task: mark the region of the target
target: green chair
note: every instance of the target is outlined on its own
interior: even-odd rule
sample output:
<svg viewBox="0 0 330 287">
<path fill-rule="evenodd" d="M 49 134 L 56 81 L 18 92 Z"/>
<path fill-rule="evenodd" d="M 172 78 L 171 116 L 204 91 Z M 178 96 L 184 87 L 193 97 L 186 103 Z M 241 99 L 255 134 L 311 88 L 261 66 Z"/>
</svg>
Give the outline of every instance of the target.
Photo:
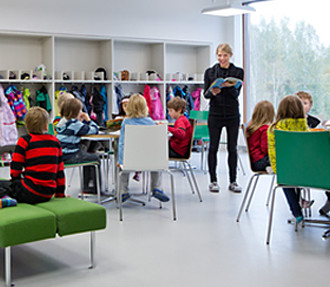
<svg viewBox="0 0 330 287">
<path fill-rule="evenodd" d="M 200 141 L 202 142 L 201 146 L 202 150 L 201 155 L 201 170 L 204 170 L 204 166 L 206 165 L 205 156 L 205 150 L 207 147 L 208 142 L 209 144 L 209 132 L 208 128 L 207 121 L 209 115 L 209 111 L 199 111 L 191 110 L 190 113 L 189 118 L 195 120 L 196 120 L 196 124 L 194 133 L 193 138 L 193 140 Z"/>
<path fill-rule="evenodd" d="M 277 186 L 272 190 L 271 207 L 269 217 L 269 221 L 266 244 L 269 244 L 274 210 L 275 199 L 275 195 L 278 188 L 286 187 L 295 188 L 309 188 L 325 190 L 330 190 L 329 170 L 330 170 L 330 131 L 306 132 L 295 132 L 275 130 L 276 167 L 277 171 Z M 305 222 L 330 224 L 330 221 L 325 221 L 305 220 Z M 329 230 L 323 235 L 324 239 L 330 232 Z"/>
</svg>

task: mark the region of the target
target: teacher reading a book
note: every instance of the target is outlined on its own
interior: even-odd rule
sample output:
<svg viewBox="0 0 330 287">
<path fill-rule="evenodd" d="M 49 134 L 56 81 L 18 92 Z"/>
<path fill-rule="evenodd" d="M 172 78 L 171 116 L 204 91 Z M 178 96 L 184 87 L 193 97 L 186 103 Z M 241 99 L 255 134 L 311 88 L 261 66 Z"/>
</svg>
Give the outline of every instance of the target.
<svg viewBox="0 0 330 287">
<path fill-rule="evenodd" d="M 222 129 L 225 126 L 227 133 L 227 140 L 228 160 L 230 183 L 229 190 L 238 193 L 243 189 L 236 183 L 237 169 L 237 143 L 240 119 L 238 98 L 242 86 L 244 75 L 244 70 L 229 62 L 233 54 L 232 49 L 228 44 L 220 44 L 216 51 L 218 63 L 206 70 L 204 76 L 204 97 L 210 100 L 210 105 L 208 121 L 208 125 L 210 140 L 208 159 L 210 182 L 209 188 L 210 192 L 219 192 L 220 190 L 217 179 L 217 155 Z"/>
</svg>

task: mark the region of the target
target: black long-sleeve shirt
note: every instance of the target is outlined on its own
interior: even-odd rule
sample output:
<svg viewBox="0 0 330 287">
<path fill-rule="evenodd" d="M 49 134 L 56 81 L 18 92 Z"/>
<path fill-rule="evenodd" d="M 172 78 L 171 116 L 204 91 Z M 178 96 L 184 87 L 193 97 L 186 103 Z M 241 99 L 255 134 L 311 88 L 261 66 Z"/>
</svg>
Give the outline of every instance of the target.
<svg viewBox="0 0 330 287">
<path fill-rule="evenodd" d="M 233 119 L 239 117 L 239 106 L 238 97 L 240 92 L 241 86 L 237 89 L 233 87 L 227 87 L 221 88 L 221 92 L 215 96 L 208 90 L 213 81 L 219 78 L 235 77 L 243 81 L 244 77 L 244 70 L 235 66 L 231 62 L 229 68 L 221 68 L 219 62 L 212 67 L 208 68 L 205 72 L 204 77 L 204 97 L 210 100 L 210 116 L 225 119 Z"/>
</svg>

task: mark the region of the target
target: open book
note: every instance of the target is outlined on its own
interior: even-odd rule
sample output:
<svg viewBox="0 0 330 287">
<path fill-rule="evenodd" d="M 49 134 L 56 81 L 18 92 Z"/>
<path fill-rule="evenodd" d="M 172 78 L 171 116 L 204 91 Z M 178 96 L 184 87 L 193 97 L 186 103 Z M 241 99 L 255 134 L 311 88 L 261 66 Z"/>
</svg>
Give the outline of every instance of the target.
<svg viewBox="0 0 330 287">
<path fill-rule="evenodd" d="M 208 90 L 209 91 L 213 88 L 220 88 L 224 87 L 224 83 L 228 83 L 232 86 L 237 89 L 238 88 L 243 84 L 243 81 L 237 78 L 232 77 L 228 77 L 226 78 L 218 78 L 214 81 L 213 82 L 210 86 Z"/>
</svg>

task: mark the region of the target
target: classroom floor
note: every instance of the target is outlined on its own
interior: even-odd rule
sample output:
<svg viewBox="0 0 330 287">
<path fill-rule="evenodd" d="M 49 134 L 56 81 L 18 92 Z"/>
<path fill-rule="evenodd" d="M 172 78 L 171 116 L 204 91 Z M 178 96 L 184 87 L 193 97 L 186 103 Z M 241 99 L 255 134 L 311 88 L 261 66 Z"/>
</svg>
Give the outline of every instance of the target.
<svg viewBox="0 0 330 287">
<path fill-rule="evenodd" d="M 265 203 L 271 177 L 261 177 L 249 212 L 243 214 L 240 223 L 236 222 L 237 213 L 244 193 L 235 194 L 227 190 L 228 185 L 226 161 L 226 152 L 221 152 L 219 156 L 219 179 L 221 191 L 218 195 L 208 192 L 208 175 L 200 171 L 196 172 L 203 199 L 201 204 L 196 195 L 192 195 L 187 182 L 180 172 L 175 173 L 178 221 L 174 222 L 170 203 L 164 204 L 163 208 L 159 210 L 159 204 L 154 200 L 145 207 L 127 203 L 124 208 L 124 221 L 120 223 L 118 210 L 114 202 L 106 204 L 108 222 L 106 230 L 96 232 L 96 268 L 92 270 L 87 269 L 89 262 L 89 234 L 76 235 L 17 246 L 12 248 L 12 277 L 17 286 L 32 287 L 54 286 L 58 287 L 71 286 L 108 286 L 115 287 L 142 286 L 146 287 L 217 286 L 229 287 L 234 286 L 327 286 L 329 280 L 330 242 L 321 240 L 324 228 L 314 227 L 306 227 L 296 233 L 292 225 L 286 224 L 291 215 L 281 192 L 277 197 L 273 229 L 270 246 L 266 246 L 265 241 L 268 213 Z M 238 182 L 245 188 L 251 174 L 249 168 L 246 153 L 242 152 L 241 156 L 247 175 L 238 172 Z M 315 191 L 311 193 L 315 201 L 313 212 L 316 217 L 319 209 L 326 197 L 323 192 Z M 76 194 L 78 186 L 77 173 L 74 177 L 69 193 Z M 192 163 L 199 167 L 200 154 L 195 152 Z M 132 192 L 138 192 L 140 187 L 137 183 L 131 182 Z M 164 174 L 163 181 L 166 191 L 169 184 L 169 177 Z M 0 176 L 5 176 L 8 172 L 1 168 Z M 0 279 L 4 280 L 3 268 L 0 268 Z M 4 256 L 2 248 L 0 256 Z M 3 281 L 0 286 L 5 286 Z"/>
</svg>

